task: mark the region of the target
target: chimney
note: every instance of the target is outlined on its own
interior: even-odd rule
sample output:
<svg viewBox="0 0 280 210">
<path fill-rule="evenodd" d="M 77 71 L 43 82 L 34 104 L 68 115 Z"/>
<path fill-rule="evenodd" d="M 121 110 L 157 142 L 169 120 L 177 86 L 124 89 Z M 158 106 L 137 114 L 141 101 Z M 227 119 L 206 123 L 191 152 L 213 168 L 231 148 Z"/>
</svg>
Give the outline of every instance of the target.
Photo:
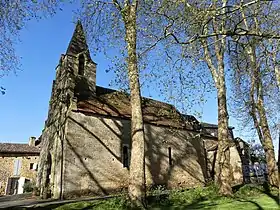
<svg viewBox="0 0 280 210">
<path fill-rule="evenodd" d="M 35 143 L 36 137 L 33 137 L 33 136 L 29 138 L 29 144 L 28 142 L 29 146 L 35 146 Z"/>
</svg>

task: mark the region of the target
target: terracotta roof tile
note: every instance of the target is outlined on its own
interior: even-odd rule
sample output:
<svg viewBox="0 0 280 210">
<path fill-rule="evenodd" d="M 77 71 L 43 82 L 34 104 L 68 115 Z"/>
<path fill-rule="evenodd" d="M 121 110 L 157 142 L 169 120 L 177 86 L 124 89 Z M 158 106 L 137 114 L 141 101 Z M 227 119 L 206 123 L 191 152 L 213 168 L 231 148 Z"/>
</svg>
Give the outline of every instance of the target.
<svg viewBox="0 0 280 210">
<path fill-rule="evenodd" d="M 103 115 L 119 117 L 124 118 L 131 118 L 130 96 L 126 93 L 96 86 L 96 97 L 92 97 L 91 99 L 78 101 L 77 106 L 79 112 L 91 114 L 99 114 Z M 142 97 L 142 104 L 143 120 L 150 123 L 160 125 L 168 126 L 172 127 L 193 129 L 192 122 L 187 120 L 175 107 L 169 104 L 151 99 Z"/>
<path fill-rule="evenodd" d="M 32 146 L 27 145 L 29 144 L 23 144 L 7 143 L 0 143 L 0 153 L 19 153 L 38 154 L 39 156 L 40 151 L 38 147 Z"/>
</svg>

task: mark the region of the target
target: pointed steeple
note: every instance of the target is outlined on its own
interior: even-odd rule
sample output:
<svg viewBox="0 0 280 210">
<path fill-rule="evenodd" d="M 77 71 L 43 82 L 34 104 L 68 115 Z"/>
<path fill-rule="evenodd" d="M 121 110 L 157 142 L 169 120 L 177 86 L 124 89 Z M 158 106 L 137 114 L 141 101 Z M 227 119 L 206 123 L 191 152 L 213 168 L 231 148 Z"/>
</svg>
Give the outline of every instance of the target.
<svg viewBox="0 0 280 210">
<path fill-rule="evenodd" d="M 66 52 L 66 54 L 72 55 L 76 55 L 82 52 L 88 51 L 88 47 L 86 41 L 85 34 L 80 20 L 78 20 L 76 26 L 76 27 L 71 40 L 69 44 L 68 48 Z"/>
</svg>

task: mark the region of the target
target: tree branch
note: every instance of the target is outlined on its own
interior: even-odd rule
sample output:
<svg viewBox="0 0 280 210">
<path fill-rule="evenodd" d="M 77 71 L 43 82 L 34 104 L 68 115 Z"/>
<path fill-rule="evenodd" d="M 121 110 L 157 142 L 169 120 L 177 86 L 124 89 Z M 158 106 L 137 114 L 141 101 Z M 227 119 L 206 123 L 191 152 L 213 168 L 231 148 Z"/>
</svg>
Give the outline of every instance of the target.
<svg viewBox="0 0 280 210">
<path fill-rule="evenodd" d="M 112 0 L 113 2 L 113 3 L 119 11 L 122 11 L 122 8 L 118 1 L 119 0 Z"/>
</svg>

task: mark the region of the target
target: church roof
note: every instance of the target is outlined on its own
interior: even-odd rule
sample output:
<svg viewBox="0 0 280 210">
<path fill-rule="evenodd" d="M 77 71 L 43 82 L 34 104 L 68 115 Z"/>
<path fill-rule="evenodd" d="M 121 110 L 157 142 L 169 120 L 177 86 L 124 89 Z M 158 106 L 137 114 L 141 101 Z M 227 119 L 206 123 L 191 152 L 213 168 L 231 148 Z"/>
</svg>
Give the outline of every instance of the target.
<svg viewBox="0 0 280 210">
<path fill-rule="evenodd" d="M 86 100 L 78 101 L 77 106 L 79 112 L 90 114 L 99 114 L 109 116 L 119 117 L 128 119 L 132 118 L 131 117 L 130 97 L 127 93 L 97 86 L 96 89 L 96 97 Z M 142 97 L 142 106 L 143 118 L 144 122 L 152 123 L 152 124 L 168 126 L 172 127 L 189 129 L 193 129 L 193 121 L 186 121 L 186 118 L 173 106 L 169 104 L 151 99 Z M 188 119 L 195 119 L 193 116 Z"/>
<path fill-rule="evenodd" d="M 29 146 L 28 144 L 10 143 L 0 143 L 0 153 L 5 153 L 28 154 L 35 154 L 39 155 L 40 153 L 40 149 L 34 146 Z"/>
<path fill-rule="evenodd" d="M 204 122 L 201 122 L 201 125 L 205 128 L 207 128 L 218 129 L 218 125 L 217 124 L 213 124 Z M 229 126 L 228 129 L 232 129 L 231 130 L 235 128 L 231 126 Z"/>
</svg>

